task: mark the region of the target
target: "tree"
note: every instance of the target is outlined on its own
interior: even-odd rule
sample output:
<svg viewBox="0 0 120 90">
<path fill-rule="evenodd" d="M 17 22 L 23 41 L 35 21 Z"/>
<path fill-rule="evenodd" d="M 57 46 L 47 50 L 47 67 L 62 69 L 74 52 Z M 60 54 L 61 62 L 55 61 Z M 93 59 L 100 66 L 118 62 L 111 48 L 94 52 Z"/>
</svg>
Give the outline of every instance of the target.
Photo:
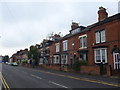
<svg viewBox="0 0 120 90">
<path fill-rule="evenodd" d="M 38 63 L 38 57 L 39 55 L 38 50 L 36 46 L 30 46 L 30 50 L 28 52 L 28 58 L 34 60 L 35 60 L 35 65 L 39 64 Z"/>
<path fill-rule="evenodd" d="M 7 55 L 6 54 L 3 58 L 3 62 L 8 62 L 9 60 L 9 56 Z"/>
</svg>

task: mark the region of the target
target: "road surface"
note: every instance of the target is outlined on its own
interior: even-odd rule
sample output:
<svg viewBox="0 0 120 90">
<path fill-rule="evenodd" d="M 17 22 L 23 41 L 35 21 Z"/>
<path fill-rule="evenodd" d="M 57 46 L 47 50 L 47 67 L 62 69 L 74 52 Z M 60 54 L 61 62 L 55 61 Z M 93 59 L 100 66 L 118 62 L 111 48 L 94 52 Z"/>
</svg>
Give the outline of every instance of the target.
<svg viewBox="0 0 120 90">
<path fill-rule="evenodd" d="M 34 69 L 18 66 L 12 66 L 3 64 L 2 67 L 2 75 L 7 86 L 6 87 L 10 89 L 15 88 L 29 88 L 33 89 L 37 88 L 41 89 L 61 89 L 72 90 L 76 90 L 80 88 L 116 88 L 116 90 L 119 86 L 118 85 L 118 79 L 116 78 L 111 78 L 98 76 L 86 75 L 81 74 L 69 73 L 58 71 L 49 70 L 43 69 Z"/>
</svg>

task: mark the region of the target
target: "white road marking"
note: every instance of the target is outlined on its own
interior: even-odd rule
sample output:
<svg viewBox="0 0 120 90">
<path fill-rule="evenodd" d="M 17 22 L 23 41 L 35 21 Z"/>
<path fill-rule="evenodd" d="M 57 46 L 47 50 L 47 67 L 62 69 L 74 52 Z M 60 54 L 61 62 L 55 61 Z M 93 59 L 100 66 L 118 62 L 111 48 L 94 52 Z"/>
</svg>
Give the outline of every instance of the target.
<svg viewBox="0 0 120 90">
<path fill-rule="evenodd" d="M 35 75 L 31 74 L 31 76 L 36 77 L 34 78 L 42 79 L 42 78 Z"/>
<path fill-rule="evenodd" d="M 48 82 L 58 86 L 65 88 L 69 88 L 65 86 L 54 82 L 52 81 L 50 81 Z"/>
</svg>

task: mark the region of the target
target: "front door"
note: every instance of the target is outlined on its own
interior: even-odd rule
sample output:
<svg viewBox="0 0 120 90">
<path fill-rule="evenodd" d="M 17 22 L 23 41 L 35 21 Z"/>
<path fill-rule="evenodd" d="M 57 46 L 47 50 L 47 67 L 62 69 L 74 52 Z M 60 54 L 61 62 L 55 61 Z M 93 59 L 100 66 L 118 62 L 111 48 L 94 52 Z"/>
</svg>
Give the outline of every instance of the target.
<svg viewBox="0 0 120 90">
<path fill-rule="evenodd" d="M 120 54 L 118 53 L 113 53 L 114 63 L 114 70 L 119 70 L 120 68 L 120 60 L 119 62 Z"/>
</svg>

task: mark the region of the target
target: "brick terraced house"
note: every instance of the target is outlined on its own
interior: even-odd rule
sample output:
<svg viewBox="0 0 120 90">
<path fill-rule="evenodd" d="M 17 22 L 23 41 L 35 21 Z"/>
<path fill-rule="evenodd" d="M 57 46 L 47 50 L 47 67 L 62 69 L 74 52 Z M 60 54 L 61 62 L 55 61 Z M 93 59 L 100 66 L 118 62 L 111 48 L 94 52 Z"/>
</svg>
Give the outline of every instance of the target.
<svg viewBox="0 0 120 90">
<path fill-rule="evenodd" d="M 120 13 L 117 14 L 110 17 L 109 18 L 105 8 L 101 7 L 100 6 L 98 13 L 98 22 L 92 25 L 89 31 L 88 36 L 88 49 L 89 53 L 88 57 L 90 62 L 92 63 L 90 64 L 103 64 L 107 66 L 108 66 L 108 69 L 110 66 L 111 73 L 113 73 L 119 70 L 120 70 Z"/>
<path fill-rule="evenodd" d="M 83 73 L 98 75 L 102 74 L 103 75 L 107 75 L 109 76 L 113 74 L 120 74 L 120 13 L 118 13 L 112 16 L 108 17 L 108 13 L 107 13 L 105 8 L 101 7 L 99 7 L 98 14 L 98 22 L 95 23 L 86 27 L 84 26 L 79 26 L 78 23 L 74 22 L 72 22 L 71 29 L 69 30 L 69 34 L 68 34 L 63 37 L 61 37 L 58 35 L 53 36 L 53 40 L 43 40 L 43 42 L 39 45 L 38 49 L 40 54 L 39 60 L 39 64 L 41 67 L 41 65 L 45 67 L 46 68 L 60 70 L 64 70 L 64 67 L 72 68 L 74 63 L 78 60 L 88 61 L 88 65 L 84 65 L 80 66 L 80 72 Z M 15 55 L 13 55 L 13 60 L 19 59 L 17 58 L 15 53 Z"/>
<path fill-rule="evenodd" d="M 48 68 L 56 69 L 58 70 L 62 70 L 64 65 L 65 66 L 72 67 L 75 61 L 78 60 L 84 60 L 88 61 L 88 65 L 86 66 L 81 66 L 81 73 L 95 74 L 98 75 L 102 73 L 109 75 L 114 74 L 114 73 L 119 71 L 120 69 L 120 13 L 117 14 L 112 16 L 108 17 L 108 13 L 107 13 L 105 8 L 101 7 L 100 6 L 98 13 L 98 22 L 95 23 L 86 27 L 82 26 L 79 26 L 78 23 L 72 22 L 70 33 L 59 39 L 54 41 L 49 47 L 50 53 L 50 57 L 49 59 L 51 63 L 50 64 Z M 103 66 L 102 69 L 100 68 L 101 64 Z"/>
<path fill-rule="evenodd" d="M 9 62 L 17 62 L 17 60 L 20 64 L 23 60 L 28 60 L 27 52 L 28 54 L 28 49 L 24 49 L 24 50 L 17 51 L 17 53 L 13 54 L 10 59 L 12 60 Z"/>
</svg>

